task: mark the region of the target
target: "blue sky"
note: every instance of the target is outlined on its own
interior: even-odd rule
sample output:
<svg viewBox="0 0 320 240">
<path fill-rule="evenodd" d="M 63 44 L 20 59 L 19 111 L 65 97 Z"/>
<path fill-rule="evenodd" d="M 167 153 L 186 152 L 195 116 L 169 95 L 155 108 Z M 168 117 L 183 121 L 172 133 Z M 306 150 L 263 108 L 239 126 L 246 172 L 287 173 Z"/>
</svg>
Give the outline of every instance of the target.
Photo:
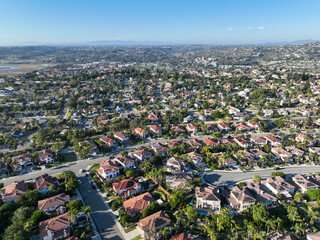
<svg viewBox="0 0 320 240">
<path fill-rule="evenodd" d="M 320 0 L 301 1 L 295 0 L 179 0 L 47 0 L 0 0 L 0 45 L 12 45 L 29 42 L 44 43 L 76 43 L 105 40 L 142 41 L 172 43 L 237 44 L 303 40 L 307 39 L 320 40 Z"/>
</svg>

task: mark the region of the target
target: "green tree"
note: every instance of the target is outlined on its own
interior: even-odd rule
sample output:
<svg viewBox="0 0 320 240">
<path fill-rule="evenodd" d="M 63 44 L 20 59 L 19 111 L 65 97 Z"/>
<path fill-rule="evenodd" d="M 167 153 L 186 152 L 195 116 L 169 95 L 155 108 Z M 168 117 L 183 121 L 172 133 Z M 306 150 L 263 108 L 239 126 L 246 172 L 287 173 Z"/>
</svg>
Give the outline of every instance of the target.
<svg viewBox="0 0 320 240">
<path fill-rule="evenodd" d="M 67 207 L 68 211 L 75 211 L 80 212 L 83 207 L 84 209 L 84 206 L 81 200 L 79 199 L 73 199 L 75 200 L 71 200 L 68 204 L 67 202 Z"/>
<path fill-rule="evenodd" d="M 255 174 L 252 178 L 254 182 L 258 183 L 261 182 L 261 179 L 260 175 L 256 174 Z"/>
</svg>

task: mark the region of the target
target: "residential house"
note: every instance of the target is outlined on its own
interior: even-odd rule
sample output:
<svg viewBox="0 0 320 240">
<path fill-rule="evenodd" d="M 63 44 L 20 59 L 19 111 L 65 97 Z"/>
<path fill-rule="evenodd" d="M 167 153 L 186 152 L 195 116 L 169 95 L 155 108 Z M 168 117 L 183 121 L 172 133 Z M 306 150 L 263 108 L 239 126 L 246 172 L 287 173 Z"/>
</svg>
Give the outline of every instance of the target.
<svg viewBox="0 0 320 240">
<path fill-rule="evenodd" d="M 33 165 L 33 163 L 30 155 L 28 154 L 21 154 L 21 155 L 14 157 L 12 157 L 12 160 L 18 165 L 22 167 L 31 166 Z"/>
<path fill-rule="evenodd" d="M 38 153 L 37 159 L 39 164 L 47 164 L 54 163 L 57 157 L 57 153 L 54 151 L 50 149 L 45 149 L 39 152 Z"/>
<path fill-rule="evenodd" d="M 236 167 L 237 163 L 238 162 L 231 157 L 225 159 L 221 157 L 218 160 L 219 166 L 222 167 L 227 167 L 229 168 Z"/>
<path fill-rule="evenodd" d="M 89 145 L 91 150 L 90 153 L 90 154 L 94 155 L 99 154 L 99 150 L 98 147 L 93 141 L 89 140 L 86 140 L 82 143 L 85 144 Z"/>
<path fill-rule="evenodd" d="M 281 140 L 275 137 L 270 134 L 266 135 L 265 138 L 267 139 L 267 143 L 268 142 L 273 146 L 277 146 L 281 145 Z"/>
<path fill-rule="evenodd" d="M 70 212 L 68 212 L 49 219 L 45 221 L 40 222 L 39 225 L 41 239 L 46 240 L 51 240 L 64 239 L 70 236 L 71 232 L 71 227 L 74 222 L 75 221 L 70 219 Z"/>
<path fill-rule="evenodd" d="M 144 149 L 139 149 L 135 151 L 135 152 L 131 155 L 135 158 L 141 161 L 143 161 L 150 158 L 152 156 L 151 152 L 150 152 L 147 150 L 143 148 Z"/>
<path fill-rule="evenodd" d="M 148 192 L 145 193 L 124 201 L 123 204 L 123 206 L 126 212 L 132 217 L 134 217 L 141 214 L 145 208 L 149 205 L 154 201 L 150 193 Z"/>
<path fill-rule="evenodd" d="M 196 147 L 197 148 L 202 147 L 202 141 L 195 138 L 190 138 L 192 139 L 189 139 L 187 143 L 191 145 L 192 146 Z"/>
<path fill-rule="evenodd" d="M 251 143 L 245 139 L 239 136 L 237 136 L 232 140 L 240 146 L 244 148 L 246 147 L 250 147 L 251 145 Z"/>
<path fill-rule="evenodd" d="M 187 163 L 183 160 L 179 158 L 172 157 L 168 159 L 166 163 L 166 170 L 169 172 L 175 173 L 176 172 L 185 172 L 183 171 L 188 170 Z"/>
<path fill-rule="evenodd" d="M 292 184 L 288 183 L 286 180 L 279 176 L 276 176 L 275 179 L 271 178 L 267 178 L 266 180 L 262 181 L 262 184 L 266 186 L 273 194 L 281 194 L 288 198 L 291 198 L 294 192 L 295 188 Z"/>
<path fill-rule="evenodd" d="M 172 175 L 167 175 L 166 178 L 166 182 L 169 188 L 173 189 L 174 188 L 182 188 L 186 185 L 187 181 L 192 181 L 193 179 L 193 174 L 190 172 L 176 172 Z"/>
<path fill-rule="evenodd" d="M 157 143 L 153 143 L 151 147 L 152 150 L 155 154 L 158 153 L 161 155 L 166 156 L 167 154 L 167 150 L 168 148 L 164 145 L 159 142 L 155 142 Z"/>
<path fill-rule="evenodd" d="M 204 141 L 203 142 L 208 146 L 212 146 L 211 147 L 219 145 L 219 143 L 214 140 L 210 138 L 206 138 L 202 140 Z"/>
<path fill-rule="evenodd" d="M 156 235 L 154 239 L 159 239 L 160 237 L 160 230 L 164 229 L 166 227 L 171 225 L 172 221 L 168 215 L 168 214 L 161 210 L 161 211 L 155 213 L 147 217 L 142 219 L 138 222 L 137 227 L 140 232 L 141 236 L 146 239 L 150 239 L 149 234 L 152 230 L 153 231 L 157 234 Z"/>
<path fill-rule="evenodd" d="M 113 139 L 113 138 L 106 136 L 102 136 L 104 137 L 100 137 L 100 139 L 106 146 L 111 147 L 115 147 L 117 144 L 116 140 Z"/>
<path fill-rule="evenodd" d="M 307 190 L 314 189 L 319 189 L 320 186 L 318 182 L 314 181 L 311 180 L 313 179 L 309 176 L 305 176 L 300 174 L 297 174 L 292 177 L 293 182 L 299 187 L 302 193 L 306 193 Z"/>
<path fill-rule="evenodd" d="M 219 130 L 216 126 L 217 125 L 211 124 L 207 124 L 206 127 L 207 131 L 211 133 L 216 132 L 220 131 Z"/>
<path fill-rule="evenodd" d="M 248 121 L 247 123 L 247 127 L 248 126 L 252 129 L 257 129 L 262 125 L 258 122 L 252 121 Z"/>
<path fill-rule="evenodd" d="M 39 191 L 38 192 L 42 194 L 46 194 L 51 186 L 56 186 L 58 183 L 57 179 L 52 177 L 51 176 L 47 174 L 43 174 L 35 179 L 34 186 L 35 189 Z"/>
<path fill-rule="evenodd" d="M 225 131 L 228 132 L 231 128 L 229 124 L 228 123 L 220 122 L 217 124 L 217 126 L 221 131 Z"/>
<path fill-rule="evenodd" d="M 234 114 L 242 112 L 238 109 L 234 107 L 230 106 L 227 108 L 229 108 L 228 111 L 229 114 Z"/>
<path fill-rule="evenodd" d="M 272 146 L 271 151 L 277 158 L 281 158 L 282 161 L 284 161 L 288 160 L 292 158 L 292 154 L 284 149 L 280 147 L 273 147 Z"/>
<path fill-rule="evenodd" d="M 134 133 L 140 137 L 141 138 L 146 138 L 148 136 L 148 132 L 144 129 L 140 128 L 136 128 L 134 132 Z"/>
<path fill-rule="evenodd" d="M 289 147 L 286 147 L 286 150 L 290 151 L 294 158 L 297 157 L 303 157 L 303 156 L 305 153 L 306 152 L 302 150 L 293 146 Z"/>
<path fill-rule="evenodd" d="M 320 154 L 320 147 L 310 147 L 308 148 L 309 152 L 318 154 L 319 156 Z"/>
<path fill-rule="evenodd" d="M 172 126 L 171 129 L 172 130 L 177 134 L 186 133 L 186 131 L 183 127 L 178 125 L 179 126 Z"/>
<path fill-rule="evenodd" d="M 120 155 L 118 155 L 113 159 L 111 160 L 116 164 L 118 164 L 122 166 L 122 168 L 133 169 L 135 165 L 135 160 L 130 157 L 126 155 L 118 154 Z"/>
<path fill-rule="evenodd" d="M 232 188 L 232 189 L 229 196 L 229 202 L 231 207 L 236 210 L 242 211 L 255 204 L 256 200 L 252 195 L 252 194 L 247 187 L 245 187 L 242 189 L 241 189 L 237 186 L 236 186 Z"/>
<path fill-rule="evenodd" d="M 204 159 L 202 155 L 195 152 L 191 152 L 187 154 L 186 153 L 186 157 L 189 159 L 191 159 L 194 165 L 199 167 L 203 167 L 205 166 L 203 162 L 203 158 Z"/>
<path fill-rule="evenodd" d="M 269 109 L 265 109 L 264 111 L 263 109 L 263 113 L 265 117 L 269 117 L 273 114 L 273 110 Z"/>
<path fill-rule="evenodd" d="M 258 145 L 265 145 L 267 144 L 267 140 L 265 138 L 259 137 L 251 137 L 250 140 L 253 144 Z"/>
<path fill-rule="evenodd" d="M 2 201 L 5 203 L 14 202 L 17 197 L 24 194 L 28 189 L 28 184 L 23 181 L 17 181 L 13 182 L 6 187 L 5 190 L 4 194 L 2 196 Z"/>
<path fill-rule="evenodd" d="M 101 162 L 100 167 L 101 168 L 97 169 L 97 173 L 104 179 L 110 180 L 115 177 L 119 176 L 120 174 L 121 165 L 119 164 L 117 164 L 110 160 L 105 161 Z"/>
<path fill-rule="evenodd" d="M 298 133 L 295 139 L 297 142 L 303 142 L 301 143 L 305 142 L 310 143 L 308 144 L 312 143 L 313 139 L 312 137 L 306 134 L 300 133 L 299 135 Z"/>
<path fill-rule="evenodd" d="M 273 195 L 274 194 L 269 193 L 268 189 L 267 189 L 260 183 L 256 183 L 252 181 L 249 181 L 247 184 L 247 188 L 248 188 L 252 195 L 256 200 L 258 202 L 262 202 L 265 206 L 269 206 L 277 204 L 278 198 Z"/>
<path fill-rule="evenodd" d="M 241 131 L 249 131 L 251 128 L 246 125 L 242 123 L 239 123 L 235 125 L 238 130 Z"/>
<path fill-rule="evenodd" d="M 213 210 L 220 210 L 221 208 L 221 200 L 219 192 L 220 191 L 219 188 L 209 187 L 196 187 L 195 191 L 196 203 L 196 208 L 203 208 Z"/>
<path fill-rule="evenodd" d="M 116 182 L 112 183 L 112 186 L 115 193 L 120 195 L 124 197 L 124 198 L 128 198 L 137 194 L 141 192 L 142 188 L 142 186 L 138 179 L 134 177 L 132 177 Z"/>
<path fill-rule="evenodd" d="M 116 132 L 118 133 L 114 133 L 114 135 L 115 139 L 122 143 L 128 143 L 130 139 L 130 138 L 129 134 L 122 132 Z"/>
<path fill-rule="evenodd" d="M 160 126 L 156 125 L 151 125 L 150 127 L 150 131 L 154 133 L 155 134 L 161 134 L 162 132 L 162 128 Z"/>
<path fill-rule="evenodd" d="M 186 129 L 188 133 L 190 133 L 194 134 L 198 131 L 198 127 L 195 125 L 191 123 L 189 123 L 188 125 L 187 123 Z"/>
<path fill-rule="evenodd" d="M 171 238 L 170 240 L 191 240 L 195 239 L 189 234 L 184 232 L 182 233 L 177 236 Z"/>
<path fill-rule="evenodd" d="M 193 116 L 190 115 L 186 117 L 183 119 L 184 124 L 185 123 L 187 123 L 193 121 L 194 117 L 193 119 Z"/>
<path fill-rule="evenodd" d="M 152 122 L 158 122 L 159 120 L 157 116 L 157 115 L 154 114 L 154 113 L 150 113 L 152 114 L 149 114 L 147 118 Z"/>
<path fill-rule="evenodd" d="M 54 213 L 58 210 L 65 206 L 70 200 L 70 196 L 65 194 L 66 193 L 61 193 L 61 194 L 48 198 L 38 201 L 38 210 L 41 210 L 48 214 Z M 63 209 L 62 212 L 60 209 L 60 214 L 63 213 Z"/>
</svg>

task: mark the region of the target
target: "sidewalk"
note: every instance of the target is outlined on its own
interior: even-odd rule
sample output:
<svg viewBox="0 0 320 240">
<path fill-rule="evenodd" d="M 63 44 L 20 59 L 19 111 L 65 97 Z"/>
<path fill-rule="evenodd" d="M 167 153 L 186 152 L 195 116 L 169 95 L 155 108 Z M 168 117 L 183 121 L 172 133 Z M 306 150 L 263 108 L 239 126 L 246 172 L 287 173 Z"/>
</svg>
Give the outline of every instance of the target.
<svg viewBox="0 0 320 240">
<path fill-rule="evenodd" d="M 100 235 L 97 230 L 97 228 L 92 218 L 91 214 L 89 214 L 89 217 L 91 221 L 91 225 L 92 225 L 95 236 L 91 239 L 96 240 L 102 240 L 102 239 Z M 77 187 L 76 192 L 78 197 L 84 204 L 85 206 L 85 201 L 84 201 L 80 192 L 78 188 Z"/>
<path fill-rule="evenodd" d="M 94 183 L 96 188 L 100 196 L 100 197 L 104 202 L 106 206 L 108 214 L 110 214 L 114 220 L 120 232 L 121 232 L 122 236 L 125 240 L 130 240 L 141 234 L 137 228 L 127 233 L 124 230 L 118 219 L 115 215 L 113 211 L 111 209 L 109 205 L 106 201 L 105 198 L 98 187 L 94 181 Z"/>
</svg>

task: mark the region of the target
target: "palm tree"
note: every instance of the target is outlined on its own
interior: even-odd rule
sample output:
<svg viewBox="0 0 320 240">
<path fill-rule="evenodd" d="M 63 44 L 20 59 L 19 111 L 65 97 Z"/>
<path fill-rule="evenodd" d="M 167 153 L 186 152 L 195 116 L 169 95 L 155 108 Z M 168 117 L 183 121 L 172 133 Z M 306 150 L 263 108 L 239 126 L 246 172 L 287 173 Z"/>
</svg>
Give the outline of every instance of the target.
<svg viewBox="0 0 320 240">
<path fill-rule="evenodd" d="M 75 209 L 73 209 L 69 214 L 69 218 L 68 219 L 69 221 L 73 221 L 75 218 L 79 216 L 79 212 Z"/>
<path fill-rule="evenodd" d="M 306 226 L 305 226 L 306 224 L 302 222 L 298 222 L 290 229 L 295 230 L 296 233 L 301 236 L 302 234 L 303 236 L 306 232 Z"/>
<path fill-rule="evenodd" d="M 90 206 L 84 206 L 84 208 L 83 206 L 81 210 L 86 216 L 86 220 L 88 223 L 88 217 L 91 211 L 91 210 Z"/>
<path fill-rule="evenodd" d="M 213 228 L 208 225 L 205 225 L 205 230 L 208 234 L 208 235 L 210 238 L 210 240 L 216 240 L 217 238 L 217 234 L 213 229 Z"/>
<path fill-rule="evenodd" d="M 310 204 L 306 204 L 307 208 L 303 207 L 300 208 L 307 213 L 308 217 L 310 220 L 310 224 L 313 225 L 315 220 L 319 220 L 320 219 L 319 215 L 320 215 L 319 211 L 316 211 Z"/>
</svg>

